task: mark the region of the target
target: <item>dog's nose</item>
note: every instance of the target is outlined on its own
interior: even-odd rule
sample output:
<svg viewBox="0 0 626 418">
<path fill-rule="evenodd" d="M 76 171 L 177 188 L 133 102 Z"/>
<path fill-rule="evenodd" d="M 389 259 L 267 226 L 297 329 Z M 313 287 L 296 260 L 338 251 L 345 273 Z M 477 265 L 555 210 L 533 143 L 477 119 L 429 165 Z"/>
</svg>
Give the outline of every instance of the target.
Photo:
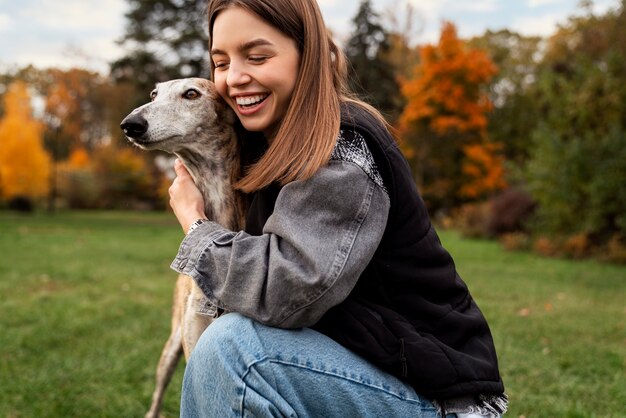
<svg viewBox="0 0 626 418">
<path fill-rule="evenodd" d="M 148 129 L 148 121 L 141 116 L 137 115 L 128 115 L 122 122 L 120 126 L 124 132 L 126 136 L 133 138 L 139 137 L 145 133 Z"/>
</svg>

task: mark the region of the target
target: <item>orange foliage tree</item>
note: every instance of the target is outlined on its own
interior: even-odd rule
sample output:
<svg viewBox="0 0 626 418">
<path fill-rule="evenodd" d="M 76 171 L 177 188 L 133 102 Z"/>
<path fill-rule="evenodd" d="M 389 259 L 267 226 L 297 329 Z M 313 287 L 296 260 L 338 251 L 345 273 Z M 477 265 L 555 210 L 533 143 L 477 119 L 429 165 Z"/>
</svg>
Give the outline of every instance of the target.
<svg viewBox="0 0 626 418">
<path fill-rule="evenodd" d="M 414 68 L 412 79 L 402 81 L 402 91 L 407 103 L 400 118 L 399 129 L 414 170 L 418 185 L 432 209 L 450 208 L 466 200 L 480 198 L 504 186 L 502 159 L 498 154 L 500 147 L 487 139 L 487 116 L 492 107 L 486 88 L 489 82 L 497 72 L 497 68 L 482 50 L 468 48 L 458 37 L 453 23 L 444 22 L 439 43 L 422 47 L 420 51 L 420 61 Z"/>
<path fill-rule="evenodd" d="M 46 101 L 45 106 L 46 114 L 53 117 L 60 122 L 59 130 L 55 135 L 51 135 L 49 140 L 56 142 L 47 146 L 54 151 L 55 160 L 65 160 L 74 149 L 85 147 L 89 149 L 100 142 L 103 138 L 108 136 L 108 129 L 106 117 L 107 109 L 103 96 L 108 93 L 109 83 L 100 76 L 82 69 L 74 69 L 66 70 L 50 69 L 47 75 L 51 83 L 45 90 Z"/>
<path fill-rule="evenodd" d="M 49 188 L 50 158 L 44 149 L 42 141 L 43 134 L 42 125 L 33 118 L 27 86 L 21 82 L 15 82 L 9 88 L 4 98 L 4 115 L 0 122 L 0 197 L 7 200 L 19 197 L 34 199 L 40 198 L 47 195 Z"/>
<path fill-rule="evenodd" d="M 506 185 L 504 179 L 504 159 L 501 153 L 501 144 L 487 142 L 483 143 L 467 145 L 463 147 L 463 152 L 466 157 L 461 170 L 468 180 L 461 187 L 460 192 L 462 196 L 473 198 L 480 198 L 484 193 L 501 189 Z"/>
</svg>

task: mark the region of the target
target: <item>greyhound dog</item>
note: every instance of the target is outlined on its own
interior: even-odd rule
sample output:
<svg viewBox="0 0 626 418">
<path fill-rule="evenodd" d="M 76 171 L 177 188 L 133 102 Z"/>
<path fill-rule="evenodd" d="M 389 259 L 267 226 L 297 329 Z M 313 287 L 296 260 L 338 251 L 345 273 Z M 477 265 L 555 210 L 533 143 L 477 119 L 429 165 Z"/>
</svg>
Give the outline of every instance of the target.
<svg viewBox="0 0 626 418">
<path fill-rule="evenodd" d="M 245 214 L 245 199 L 231 187 L 240 172 L 239 149 L 234 128 L 235 114 L 220 98 L 212 82 L 198 78 L 188 78 L 159 83 L 151 93 L 151 102 L 135 109 L 122 121 L 121 127 L 128 139 L 134 144 L 145 150 L 162 150 L 176 155 L 187 168 L 204 198 L 206 216 L 230 230 L 242 230 Z M 159 416 L 163 395 L 182 353 L 187 360 L 201 334 L 217 315 L 217 308 L 211 305 L 190 276 L 178 275 L 174 294 L 171 333 L 163 349 L 158 365 L 156 376 L 156 384 L 151 406 L 145 417 L 154 418 Z"/>
</svg>

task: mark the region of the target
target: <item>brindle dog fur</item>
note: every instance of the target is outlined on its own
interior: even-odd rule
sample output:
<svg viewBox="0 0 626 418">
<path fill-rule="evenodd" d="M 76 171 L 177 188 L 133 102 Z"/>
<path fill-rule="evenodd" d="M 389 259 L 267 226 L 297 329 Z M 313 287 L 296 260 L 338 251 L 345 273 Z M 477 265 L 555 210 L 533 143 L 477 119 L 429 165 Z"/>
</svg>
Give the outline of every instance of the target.
<svg viewBox="0 0 626 418">
<path fill-rule="evenodd" d="M 204 198 L 206 214 L 208 218 L 231 230 L 243 229 L 246 208 L 244 196 L 232 187 L 240 172 L 239 146 L 233 125 L 236 117 L 234 113 L 221 99 L 211 81 L 199 78 L 189 78 L 158 83 L 150 96 L 152 101 L 134 110 L 122 121 L 121 126 L 126 136 L 132 143 L 145 150 L 161 150 L 176 155 L 187 168 Z M 164 347 L 157 367 L 156 384 L 150 408 L 144 417 L 155 418 L 159 416 L 164 393 L 182 353 L 188 359 L 201 334 L 213 320 L 215 315 L 206 313 L 207 299 L 190 276 L 179 275 L 175 287 L 170 335 Z"/>
</svg>

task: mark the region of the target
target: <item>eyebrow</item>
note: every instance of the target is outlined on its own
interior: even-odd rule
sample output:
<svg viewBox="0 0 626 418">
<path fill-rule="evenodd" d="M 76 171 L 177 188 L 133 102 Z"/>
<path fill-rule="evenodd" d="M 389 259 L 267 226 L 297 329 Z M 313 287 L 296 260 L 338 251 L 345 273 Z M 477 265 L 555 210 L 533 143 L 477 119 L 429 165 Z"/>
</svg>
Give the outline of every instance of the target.
<svg viewBox="0 0 626 418">
<path fill-rule="evenodd" d="M 274 44 L 268 40 L 261 38 L 259 38 L 243 43 L 239 48 L 240 51 L 246 51 L 259 46 L 273 46 Z M 213 55 L 229 55 L 225 51 L 216 48 L 212 48 L 210 52 L 212 56 Z"/>
</svg>

